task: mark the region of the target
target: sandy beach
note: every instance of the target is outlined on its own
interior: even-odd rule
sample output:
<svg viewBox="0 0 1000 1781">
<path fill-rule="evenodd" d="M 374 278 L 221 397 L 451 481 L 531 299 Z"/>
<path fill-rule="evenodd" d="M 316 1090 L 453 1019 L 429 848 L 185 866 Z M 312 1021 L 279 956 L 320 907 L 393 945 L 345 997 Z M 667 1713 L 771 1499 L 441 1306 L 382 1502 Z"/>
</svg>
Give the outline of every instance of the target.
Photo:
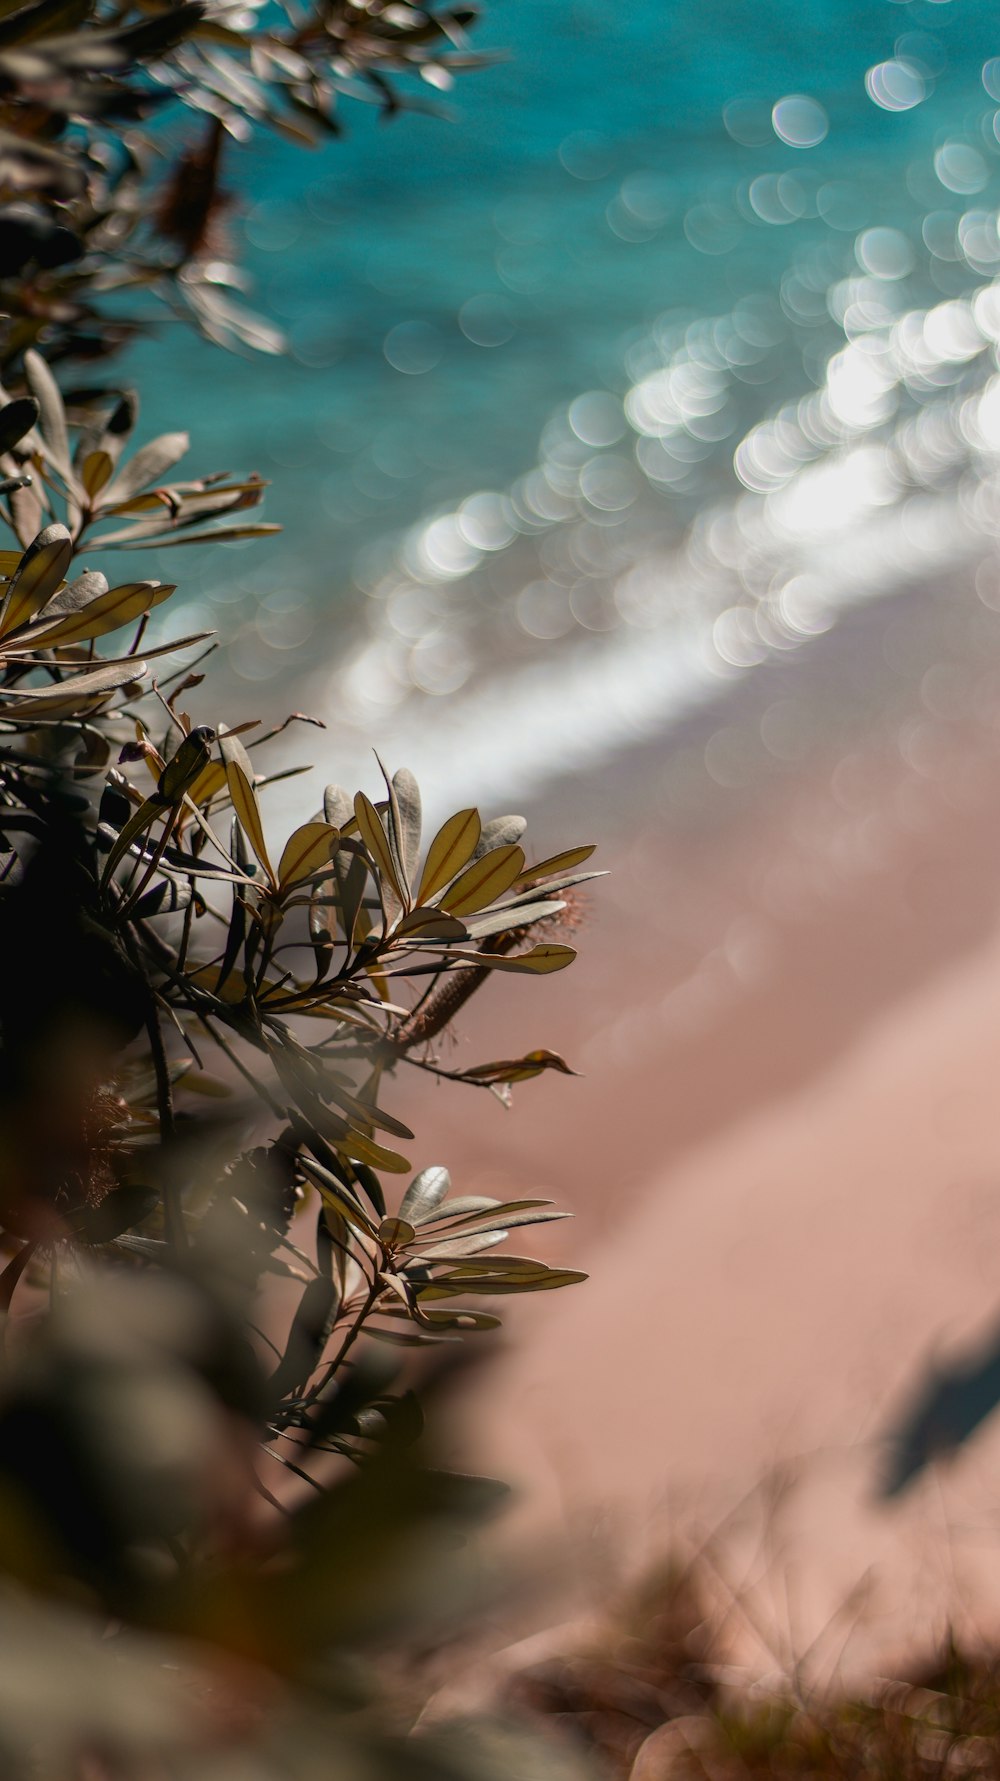
<svg viewBox="0 0 1000 1781">
<path fill-rule="evenodd" d="M 469 1458 L 518 1482 L 522 1497 L 507 1534 L 563 1533 L 574 1566 L 586 1574 L 589 1549 L 608 1541 L 623 1569 L 712 1535 L 732 1587 L 750 1590 L 757 1632 L 743 1625 L 739 1655 L 764 1672 L 805 1656 L 815 1677 L 877 1669 L 936 1639 L 950 1615 L 968 1635 L 1000 1633 L 1000 1515 L 996 1508 L 1000 1383 L 1000 1094 L 1000 729 L 992 665 L 965 663 L 964 694 L 950 719 L 932 711 L 925 676 L 917 701 L 817 744 L 806 764 L 726 786 L 705 773 L 701 797 L 668 799 L 682 760 L 713 759 L 712 738 L 742 719 L 707 714 L 693 734 L 639 754 L 549 799 L 534 828 L 561 844 L 596 835 L 615 875 L 596 888 L 575 970 L 518 996 L 495 994 L 496 1026 L 469 1010 L 461 1043 L 480 1058 L 543 1042 L 560 1048 L 586 1075 L 524 1085 L 512 1116 L 450 1088 L 422 1097 L 425 1152 L 452 1158 L 463 1189 L 547 1191 L 577 1219 L 546 1234 L 544 1250 L 590 1270 L 589 1283 L 554 1297 L 505 1305 L 506 1344 L 474 1380 L 464 1407 Z M 834 685 L 855 638 L 832 640 L 810 675 L 811 692 Z M 775 691 L 761 684 L 744 704 L 757 726 Z M 657 812 L 637 835 L 635 810 Z"/>
</svg>

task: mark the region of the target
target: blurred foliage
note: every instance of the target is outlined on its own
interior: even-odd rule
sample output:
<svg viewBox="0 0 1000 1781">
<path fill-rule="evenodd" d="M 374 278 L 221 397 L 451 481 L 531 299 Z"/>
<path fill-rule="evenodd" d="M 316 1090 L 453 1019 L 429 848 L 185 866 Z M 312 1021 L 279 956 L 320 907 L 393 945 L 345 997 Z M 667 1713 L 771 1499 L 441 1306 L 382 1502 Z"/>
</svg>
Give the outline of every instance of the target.
<svg viewBox="0 0 1000 1781">
<path fill-rule="evenodd" d="M 179 0 L 5 0 L 0 7 L 0 308 L 11 315 L 0 363 L 16 360 L 28 346 L 44 344 L 45 357 L 101 358 L 142 326 L 142 310 L 129 314 L 121 298 L 147 293 L 193 320 L 209 338 L 230 346 L 280 351 L 281 335 L 238 301 L 246 282 L 232 256 L 224 219 L 230 200 L 224 184 L 227 159 L 259 127 L 310 146 L 340 132 L 345 101 L 366 99 L 388 113 L 429 105 L 414 90 L 445 92 L 459 71 L 482 66 L 493 58 L 470 48 L 466 35 L 477 8 L 462 4 L 420 5 L 407 0 Z M 170 148 L 180 114 L 182 146 Z M 110 314 L 101 301 L 112 293 L 118 298 Z"/>
<path fill-rule="evenodd" d="M 929 1781 L 996 1781 L 1000 1774 L 1000 1654 L 988 1645 L 963 1646 L 949 1633 L 941 1640 L 924 1628 L 925 1651 L 902 1676 L 878 1676 L 865 1688 L 847 1689 L 838 1673 L 822 1684 L 810 1681 L 794 1653 L 762 1677 L 759 1664 L 735 1662 L 732 1621 L 746 1619 L 759 1655 L 773 1658 L 768 1620 L 727 1583 L 709 1548 L 690 1558 L 660 1563 L 631 1587 L 611 1594 L 594 1623 L 513 1674 L 506 1688 L 508 1702 L 559 1729 L 565 1744 L 610 1781 Z"/>
<path fill-rule="evenodd" d="M 66 362 L 108 353 L 133 327 L 108 294 L 150 288 L 224 343 L 270 343 L 231 306 L 215 234 L 224 148 L 258 124 L 308 139 L 335 129 L 347 94 L 399 107 L 409 73 L 439 88 L 473 59 L 464 42 L 469 9 L 326 0 L 313 11 L 247 4 L 0 0 L 0 296 L 6 309 L 0 414 L 0 890 L 0 1231 L 7 1258 L 0 1277 L 0 1774 L 82 1780 L 311 1778 L 559 1776 L 561 1759 L 506 1725 L 464 1724 L 413 1737 L 420 1689 L 383 1686 L 406 1671 L 405 1653 L 452 1634 L 463 1601 L 454 1534 L 496 1500 L 499 1486 L 441 1471 L 424 1432 L 424 1406 L 459 1338 L 494 1328 L 501 1296 L 554 1289 L 583 1276 L 504 1248 L 511 1233 L 564 1215 L 530 1194 L 505 1202 L 453 1192 L 447 1170 L 405 1155 L 414 1133 L 385 1105 L 401 1068 L 458 1081 L 504 1103 L 517 1082 L 569 1066 L 545 1049 L 456 1069 L 441 1050 L 457 1014 L 498 973 L 537 978 L 571 963 L 576 887 L 588 878 L 589 845 L 530 860 L 523 819 L 463 809 L 425 837 L 416 780 L 401 768 L 366 793 L 328 784 L 314 817 L 276 839 L 266 789 L 301 769 L 263 763 L 277 730 L 199 710 L 211 637 L 198 633 L 149 645 L 149 615 L 175 592 L 173 583 L 108 578 L 83 557 L 261 535 L 259 477 L 180 477 L 186 433 L 143 440 L 133 392 L 66 386 Z M 196 125 L 169 165 L 158 120 L 187 111 Z"/>
</svg>

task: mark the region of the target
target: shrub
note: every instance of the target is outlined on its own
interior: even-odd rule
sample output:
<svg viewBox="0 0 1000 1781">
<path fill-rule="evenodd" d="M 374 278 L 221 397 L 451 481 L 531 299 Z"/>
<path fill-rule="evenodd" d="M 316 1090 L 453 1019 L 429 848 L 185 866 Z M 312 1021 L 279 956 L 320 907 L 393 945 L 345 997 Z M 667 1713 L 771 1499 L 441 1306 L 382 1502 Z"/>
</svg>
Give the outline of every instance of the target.
<svg viewBox="0 0 1000 1781">
<path fill-rule="evenodd" d="M 231 298 L 238 274 L 218 259 L 224 158 L 254 126 L 309 139 L 339 129 L 343 98 L 361 92 L 396 110 L 412 74 L 439 86 L 477 59 L 464 42 L 470 9 L 327 0 L 308 14 L 218 0 L 155 7 L 88 0 L 12 0 L 0 17 L 0 296 L 7 310 L 0 398 L 0 514 L 11 536 L 0 556 L 0 1095 L 0 1216 L 10 1257 L 0 1277 L 0 1309 L 25 1301 L 0 1366 L 0 1751 L 5 1775 L 242 1777 L 530 1773 L 535 1757 L 508 1732 L 400 1740 L 417 1708 L 379 1706 L 358 1655 L 440 1615 L 451 1599 L 451 1562 L 434 1535 L 492 1502 L 496 1486 L 440 1472 L 425 1444 L 421 1401 L 456 1336 L 493 1329 L 500 1296 L 553 1289 L 583 1277 L 503 1249 L 510 1232 L 560 1216 L 546 1201 L 455 1195 L 444 1167 L 413 1168 L 401 1149 L 414 1135 L 385 1103 L 403 1066 L 508 1099 L 512 1084 L 567 1064 L 546 1049 L 457 1070 L 442 1063 L 437 1043 L 466 1001 L 496 975 L 539 976 L 572 962 L 560 923 L 593 849 L 581 846 L 529 864 L 522 819 L 460 810 L 424 842 L 418 784 L 401 768 L 368 793 L 328 785 L 314 817 L 276 841 L 260 797 L 290 769 L 262 764 L 278 731 L 203 711 L 205 635 L 148 644 L 150 614 L 176 591 L 157 580 L 117 580 L 84 565 L 90 555 L 259 535 L 260 477 L 179 476 L 187 434 L 143 439 L 134 393 L 66 377 L 75 361 L 105 358 L 141 324 L 122 310 L 121 292 L 156 296 L 224 345 L 273 347 L 273 333 Z M 164 169 L 160 113 L 196 120 L 174 164 Z"/>
</svg>

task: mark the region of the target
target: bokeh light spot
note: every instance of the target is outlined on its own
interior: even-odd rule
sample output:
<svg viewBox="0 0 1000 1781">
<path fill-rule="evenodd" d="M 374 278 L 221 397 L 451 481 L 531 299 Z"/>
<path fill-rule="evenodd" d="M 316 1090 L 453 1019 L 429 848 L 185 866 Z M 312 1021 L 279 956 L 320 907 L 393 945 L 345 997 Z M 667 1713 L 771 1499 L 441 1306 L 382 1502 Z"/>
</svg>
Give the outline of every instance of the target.
<svg viewBox="0 0 1000 1781">
<path fill-rule="evenodd" d="M 422 375 L 435 368 L 440 361 L 443 353 L 441 337 L 436 329 L 424 321 L 410 320 L 396 325 L 386 336 L 383 345 L 384 357 L 393 368 L 407 375 Z"/>
<path fill-rule="evenodd" d="M 965 195 L 981 191 L 987 182 L 988 174 L 986 164 L 982 155 L 970 144 L 957 140 L 950 140 L 938 149 L 934 157 L 934 169 L 940 183 L 953 192 Z"/>
<path fill-rule="evenodd" d="M 829 123 L 826 111 L 818 101 L 806 95 L 794 94 L 780 99 L 773 107 L 771 115 L 772 128 L 779 139 L 789 146 L 804 149 L 814 147 L 824 140 L 828 133 Z"/>
<path fill-rule="evenodd" d="M 895 280 L 903 277 L 912 270 L 914 262 L 913 250 L 907 238 L 901 231 L 886 227 L 877 227 L 865 231 L 859 236 L 855 244 L 856 257 L 861 268 L 875 278 L 890 280 Z"/>
<path fill-rule="evenodd" d="M 921 70 L 914 62 L 897 56 L 870 67 L 865 76 L 865 87 L 870 99 L 882 109 L 891 112 L 902 112 L 913 108 L 921 103 L 927 95 L 927 83 Z"/>
</svg>

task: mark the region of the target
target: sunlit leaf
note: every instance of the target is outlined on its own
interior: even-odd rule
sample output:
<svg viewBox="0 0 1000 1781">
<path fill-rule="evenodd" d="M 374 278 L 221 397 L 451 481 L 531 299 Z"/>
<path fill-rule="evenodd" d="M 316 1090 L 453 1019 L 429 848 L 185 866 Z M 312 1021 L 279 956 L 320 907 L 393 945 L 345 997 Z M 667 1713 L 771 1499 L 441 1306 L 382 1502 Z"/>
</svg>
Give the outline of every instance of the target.
<svg viewBox="0 0 1000 1781">
<path fill-rule="evenodd" d="M 485 1257 L 476 1262 L 470 1262 L 466 1273 L 461 1264 L 444 1277 L 436 1277 L 432 1283 L 417 1289 L 418 1300 L 421 1304 L 441 1298 L 456 1297 L 467 1293 L 479 1296 L 504 1295 L 553 1290 L 586 1281 L 588 1275 L 578 1270 L 544 1268 L 540 1263 L 534 1271 L 512 1270 L 495 1274 L 482 1271 L 490 1258 Z"/>
<path fill-rule="evenodd" d="M 58 620 L 38 634 L 39 647 L 49 648 L 79 641 L 90 641 L 129 624 L 168 598 L 175 590 L 175 584 L 152 582 L 136 582 L 109 589 L 74 614 Z"/>
<path fill-rule="evenodd" d="M 338 1181 L 330 1172 L 312 1158 L 300 1156 L 300 1166 L 307 1177 L 317 1188 L 326 1203 L 350 1225 L 370 1236 L 374 1236 L 376 1227 L 367 1215 L 360 1202 L 346 1185 Z"/>
<path fill-rule="evenodd" d="M 519 815 L 510 815 L 492 819 L 484 825 L 477 845 L 472 858 L 476 859 L 495 848 L 519 843 L 527 827 L 526 819 Z"/>
<path fill-rule="evenodd" d="M 422 825 L 422 811 L 420 791 L 415 777 L 408 769 L 402 768 L 393 775 L 391 783 L 395 797 L 401 834 L 401 847 L 404 867 L 410 883 L 414 881 L 418 865 Z"/>
<path fill-rule="evenodd" d="M 560 873 L 568 872 L 591 857 L 595 850 L 595 844 L 589 844 L 562 852 L 525 869 L 519 882 L 527 884 L 538 880 L 553 877 Z"/>
<path fill-rule="evenodd" d="M 189 980 L 193 986 L 215 996 L 228 1005 L 237 1005 L 244 1002 L 251 988 L 244 974 L 237 970 L 225 970 L 224 965 L 205 964 L 189 974 Z"/>
<path fill-rule="evenodd" d="M 409 876 L 405 863 L 402 818 L 395 787 L 380 758 L 375 754 L 385 781 L 387 793 L 387 802 L 385 828 L 393 866 L 393 880 L 404 908 L 409 906 L 411 900 Z"/>
<path fill-rule="evenodd" d="M 435 1328 L 448 1329 L 459 1331 L 486 1331 L 501 1327 L 502 1320 L 494 1314 L 479 1311 L 465 1310 L 424 1309 L 420 1307 L 420 1321 Z"/>
<path fill-rule="evenodd" d="M 575 949 L 567 945 L 555 944 L 538 944 L 523 954 L 511 955 L 461 951 L 455 948 L 449 949 L 448 958 L 491 969 L 512 972 L 522 972 L 538 975 L 550 973 L 567 967 L 577 956 Z"/>
<path fill-rule="evenodd" d="M 469 931 L 464 923 L 435 906 L 419 906 L 401 919 L 395 930 L 395 939 L 411 938 L 422 939 L 431 938 L 460 939 L 466 936 Z"/>
<path fill-rule="evenodd" d="M 394 893 L 400 905 L 405 907 L 406 897 L 404 888 L 400 883 L 387 836 L 374 805 L 364 792 L 360 791 L 355 795 L 354 806 L 355 815 L 362 838 L 382 877 Z"/>
<path fill-rule="evenodd" d="M 416 1234 L 414 1227 L 411 1223 L 401 1217 L 387 1217 L 382 1220 L 377 1230 L 378 1240 L 388 1247 L 401 1247 L 411 1242 Z"/>
<path fill-rule="evenodd" d="M 132 549 L 145 548 L 154 537 L 157 550 L 180 546 L 223 542 L 274 535 L 283 530 L 279 524 L 263 522 L 242 526 L 207 527 L 185 534 L 162 535 L 154 528 L 101 536 L 100 548 Z"/>
<path fill-rule="evenodd" d="M 226 771 L 226 777 L 233 806 L 258 860 L 266 872 L 271 883 L 275 884 L 275 875 L 269 859 L 259 807 L 254 786 L 254 773 L 249 757 L 238 737 L 225 733 L 218 740 Z"/>
<path fill-rule="evenodd" d="M 389 1173 L 407 1173 L 411 1165 L 406 1159 L 356 1132 L 352 1129 L 342 1138 L 337 1140 L 337 1146 L 351 1159 L 366 1163 L 373 1168 Z"/>
<path fill-rule="evenodd" d="M 399 1208 L 399 1217 L 415 1225 L 423 1223 L 433 1217 L 450 1189 L 451 1178 L 448 1170 L 441 1166 L 431 1166 L 415 1175 L 404 1195 Z"/>
<path fill-rule="evenodd" d="M 560 913 L 565 907 L 564 902 L 552 900 L 536 902 L 509 903 L 489 911 L 480 917 L 468 920 L 466 924 L 466 931 L 471 939 L 482 939 L 520 927 L 525 926 Z"/>
<path fill-rule="evenodd" d="M 463 1075 L 468 1079 L 486 1083 L 499 1082 L 512 1083 L 535 1076 L 546 1070 L 553 1070 L 569 1075 L 578 1075 L 557 1053 L 543 1049 L 537 1049 L 518 1059 L 500 1061 L 472 1067 L 463 1071 Z"/>
<path fill-rule="evenodd" d="M 126 463 L 105 493 L 105 508 L 113 507 L 125 502 L 149 484 L 159 481 L 188 451 L 191 439 L 185 431 L 160 436 L 139 449 Z"/>
<path fill-rule="evenodd" d="M 451 914 L 463 916 L 484 908 L 503 894 L 517 878 L 524 866 L 524 854 L 520 846 L 512 845 L 492 850 L 467 867 L 441 899 L 441 906 Z"/>
<path fill-rule="evenodd" d="M 216 761 L 210 761 L 190 786 L 187 794 L 193 802 L 199 805 L 207 804 L 227 783 L 225 765 Z"/>
<path fill-rule="evenodd" d="M 16 700 L 16 704 L 5 713 L 20 718 L 76 711 L 93 703 L 100 703 L 120 687 L 131 681 L 141 679 L 146 669 L 145 661 L 134 659 L 127 665 L 113 663 L 92 671 L 72 676 L 59 685 L 45 690 L 3 688 L 4 698 Z"/>
<path fill-rule="evenodd" d="M 325 788 L 323 804 L 323 815 L 328 824 L 344 831 L 348 824 L 354 827 L 354 801 L 344 788 L 332 783 Z"/>
<path fill-rule="evenodd" d="M 443 1236 L 435 1240 L 425 1238 L 414 1253 L 414 1259 L 437 1264 L 485 1253 L 489 1249 L 498 1245 L 506 1239 L 508 1231 L 502 1228 L 481 1229 L 465 1235 Z"/>
<path fill-rule="evenodd" d="M 113 472 L 114 464 L 110 454 L 103 450 L 94 450 L 85 456 L 80 467 L 80 479 L 83 490 L 92 501 L 107 484 Z"/>
<path fill-rule="evenodd" d="M 0 617 L 0 636 L 7 634 L 32 618 L 55 592 L 63 580 L 72 558 L 73 548 L 69 532 L 59 523 L 45 528 L 26 550 L 10 582 L 3 611 Z"/>
<path fill-rule="evenodd" d="M 329 865 L 339 845 L 339 830 L 326 823 L 311 822 L 303 825 L 293 832 L 282 851 L 278 868 L 278 894 L 284 894 L 294 886 L 306 880 Z"/>
<path fill-rule="evenodd" d="M 39 412 L 39 427 L 49 457 L 61 474 L 67 477 L 71 475 L 65 411 L 62 397 L 55 379 L 46 361 L 33 348 L 24 353 L 25 377 L 30 394 L 36 402 Z"/>
<path fill-rule="evenodd" d="M 431 843 L 416 896 L 417 905 L 427 904 L 465 866 L 472 856 L 481 835 L 481 825 L 478 810 L 470 808 L 458 812 L 445 822 Z"/>
</svg>

